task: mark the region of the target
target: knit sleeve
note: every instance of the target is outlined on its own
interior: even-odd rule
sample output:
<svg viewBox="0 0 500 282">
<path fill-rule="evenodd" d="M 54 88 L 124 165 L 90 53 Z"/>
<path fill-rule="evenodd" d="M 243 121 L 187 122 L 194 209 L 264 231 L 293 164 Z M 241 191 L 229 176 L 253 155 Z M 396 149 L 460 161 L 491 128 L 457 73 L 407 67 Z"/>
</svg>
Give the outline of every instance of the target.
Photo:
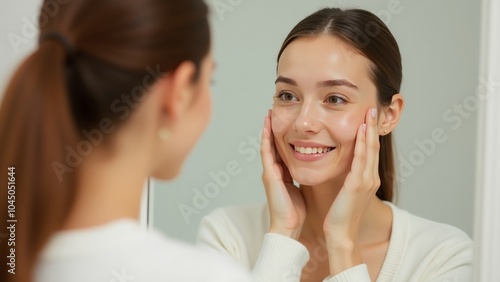
<svg viewBox="0 0 500 282">
<path fill-rule="evenodd" d="M 234 225 L 222 209 L 218 209 L 203 218 L 199 225 L 196 241 L 197 244 L 227 255 L 235 260 L 249 271 L 251 270 L 251 265 L 249 261 L 247 247 L 238 229 Z"/>
<path fill-rule="evenodd" d="M 260 254 L 254 267 L 252 273 L 256 281 L 263 282 L 272 282 L 276 281 L 291 282 L 300 281 L 302 269 L 309 259 L 309 254 L 307 248 L 296 240 L 274 233 L 266 233 Z"/>
<path fill-rule="evenodd" d="M 266 233 L 261 245 L 254 245 L 244 241 L 240 231 L 227 216 L 223 210 L 216 210 L 215 212 L 203 218 L 200 224 L 197 239 L 198 244 L 212 249 L 230 256 L 252 273 L 253 277 L 256 282 L 299 282 L 302 270 L 309 259 L 309 254 L 307 248 L 297 241 L 282 235 L 271 233 Z M 260 251 L 254 265 L 249 260 L 248 248 L 259 248 Z"/>
<path fill-rule="evenodd" d="M 367 265 L 365 264 L 361 264 L 356 266 L 355 266 L 348 269 L 338 274 L 329 276 L 322 281 L 325 282 L 354 282 L 352 281 L 361 282 L 371 282 L 370 277 L 368 271 Z"/>
</svg>

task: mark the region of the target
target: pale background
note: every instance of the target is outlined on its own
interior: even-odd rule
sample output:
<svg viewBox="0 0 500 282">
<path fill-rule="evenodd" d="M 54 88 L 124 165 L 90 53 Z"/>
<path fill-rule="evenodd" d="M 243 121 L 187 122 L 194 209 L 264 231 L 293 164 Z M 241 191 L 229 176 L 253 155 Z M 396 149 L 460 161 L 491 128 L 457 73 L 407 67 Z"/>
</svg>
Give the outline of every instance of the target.
<svg viewBox="0 0 500 282">
<path fill-rule="evenodd" d="M 153 182 L 150 194 L 149 218 L 152 225 L 173 237 L 188 241 L 194 240 L 198 223 L 202 216 L 220 206 L 257 203 L 266 201 L 260 179 L 261 168 L 257 144 L 265 113 L 271 107 L 275 76 L 276 56 L 283 39 L 292 27 L 304 17 L 322 7 L 332 6 L 365 8 L 381 16 L 396 37 L 403 56 L 403 94 L 407 103 L 402 120 L 396 132 L 396 140 L 401 180 L 397 205 L 415 214 L 434 220 L 455 225 L 472 235 L 473 199 L 477 107 L 474 101 L 476 90 L 482 87 L 478 82 L 480 1 L 424 0 L 333 1 L 249 0 L 207 0 L 212 9 L 213 44 L 217 67 L 213 89 L 214 111 L 210 126 L 187 161 L 180 177 L 173 182 Z M 40 1 L 2 2 L 0 12 L 0 89 L 4 89 L 11 73 L 20 60 L 36 46 L 35 36 L 30 33 L 29 22 L 33 23 Z M 431 138 L 434 130 L 442 130 L 447 137 L 444 143 L 435 143 L 434 150 L 421 149 L 416 143 Z M 230 171 L 228 183 L 217 183 L 210 174 Z M 9 40 L 8 33 L 15 33 L 27 40 L 16 48 Z M 181 210 L 192 213 L 184 217 Z"/>
</svg>

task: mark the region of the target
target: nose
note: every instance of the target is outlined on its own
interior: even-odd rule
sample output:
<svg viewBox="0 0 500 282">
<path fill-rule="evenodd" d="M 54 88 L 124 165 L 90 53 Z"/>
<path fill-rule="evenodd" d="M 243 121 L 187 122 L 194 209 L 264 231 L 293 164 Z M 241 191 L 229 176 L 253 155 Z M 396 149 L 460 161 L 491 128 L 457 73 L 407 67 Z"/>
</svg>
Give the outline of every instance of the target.
<svg viewBox="0 0 500 282">
<path fill-rule="evenodd" d="M 304 104 L 301 109 L 299 114 L 295 120 L 293 124 L 293 128 L 298 132 L 303 134 L 307 134 L 316 133 L 320 131 L 321 127 L 321 122 L 318 116 L 318 109 L 314 109 L 314 105 L 308 104 Z"/>
</svg>

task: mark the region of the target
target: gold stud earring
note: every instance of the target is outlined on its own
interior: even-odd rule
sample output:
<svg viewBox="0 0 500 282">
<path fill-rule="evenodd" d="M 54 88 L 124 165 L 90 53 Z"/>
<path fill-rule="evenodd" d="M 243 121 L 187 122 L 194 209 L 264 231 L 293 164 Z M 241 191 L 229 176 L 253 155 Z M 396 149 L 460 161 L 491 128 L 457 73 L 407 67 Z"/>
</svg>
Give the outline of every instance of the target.
<svg viewBox="0 0 500 282">
<path fill-rule="evenodd" d="M 170 132 L 166 127 L 163 127 L 158 130 L 158 137 L 163 141 L 167 141 L 170 137 L 171 133 Z"/>
<path fill-rule="evenodd" d="M 384 130 L 384 134 L 387 134 L 387 130 Z"/>
</svg>

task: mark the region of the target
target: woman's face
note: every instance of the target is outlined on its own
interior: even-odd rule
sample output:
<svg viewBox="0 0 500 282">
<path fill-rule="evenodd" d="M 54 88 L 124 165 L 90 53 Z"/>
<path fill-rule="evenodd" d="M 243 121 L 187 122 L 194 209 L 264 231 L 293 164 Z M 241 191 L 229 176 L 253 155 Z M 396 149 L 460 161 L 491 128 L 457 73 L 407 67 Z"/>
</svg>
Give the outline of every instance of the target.
<svg viewBox="0 0 500 282">
<path fill-rule="evenodd" d="M 276 93 L 272 114 L 272 128 L 278 152 L 289 170 L 294 180 L 303 185 L 316 185 L 328 182 L 343 181 L 351 166 L 357 129 L 364 121 L 365 114 L 368 109 L 377 106 L 376 88 L 370 77 L 370 61 L 342 41 L 334 37 L 326 36 L 299 38 L 288 45 L 280 57 L 277 74 Z"/>
</svg>

